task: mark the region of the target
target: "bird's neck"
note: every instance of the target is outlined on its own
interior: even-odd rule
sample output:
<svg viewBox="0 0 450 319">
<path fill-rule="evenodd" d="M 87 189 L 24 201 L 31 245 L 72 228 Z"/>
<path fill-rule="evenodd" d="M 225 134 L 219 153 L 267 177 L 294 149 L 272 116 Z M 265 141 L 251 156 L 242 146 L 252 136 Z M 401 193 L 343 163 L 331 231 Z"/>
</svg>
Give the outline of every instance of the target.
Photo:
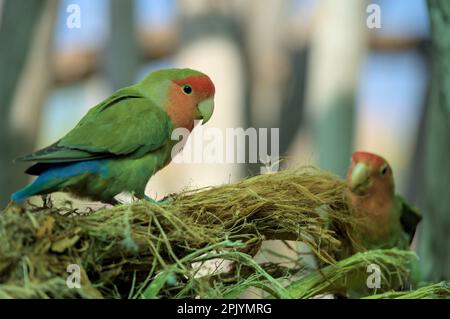
<svg viewBox="0 0 450 319">
<path fill-rule="evenodd" d="M 370 242 L 376 242 L 386 240 L 390 238 L 395 230 L 393 220 L 395 217 L 394 211 L 395 207 L 394 195 L 389 193 L 383 193 L 381 194 L 373 193 L 360 196 L 350 193 L 349 196 L 350 201 L 355 211 L 355 215 L 361 220 L 361 234 L 364 240 Z"/>
</svg>

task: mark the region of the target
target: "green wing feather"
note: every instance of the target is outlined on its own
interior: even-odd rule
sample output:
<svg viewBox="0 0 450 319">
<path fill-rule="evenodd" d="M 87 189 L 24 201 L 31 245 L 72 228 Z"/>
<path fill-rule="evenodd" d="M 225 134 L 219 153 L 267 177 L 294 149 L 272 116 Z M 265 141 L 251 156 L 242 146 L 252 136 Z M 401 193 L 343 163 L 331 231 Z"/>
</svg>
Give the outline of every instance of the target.
<svg viewBox="0 0 450 319">
<path fill-rule="evenodd" d="M 43 149 L 19 159 L 23 161 L 33 161 L 44 163 L 67 162 L 132 154 L 138 156 L 159 148 L 167 142 L 170 137 L 172 126 L 170 119 L 167 114 L 148 99 L 141 96 L 132 86 L 118 91 L 105 101 L 92 108 L 70 132 L 57 142 Z"/>
<path fill-rule="evenodd" d="M 417 208 L 411 205 L 404 199 L 400 196 L 396 196 L 397 200 L 401 203 L 401 207 L 400 222 L 403 229 L 409 238 L 409 243 L 411 243 L 414 237 L 416 230 L 417 226 L 421 220 L 422 217 Z"/>
</svg>

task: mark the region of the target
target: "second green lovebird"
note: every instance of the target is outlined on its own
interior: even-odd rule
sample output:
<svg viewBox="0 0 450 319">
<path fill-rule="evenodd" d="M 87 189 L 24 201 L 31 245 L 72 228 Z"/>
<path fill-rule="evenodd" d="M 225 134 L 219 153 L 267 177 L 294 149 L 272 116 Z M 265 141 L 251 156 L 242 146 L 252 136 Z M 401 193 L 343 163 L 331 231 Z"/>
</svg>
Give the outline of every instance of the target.
<svg viewBox="0 0 450 319">
<path fill-rule="evenodd" d="M 13 194 L 10 199 L 20 203 L 30 196 L 46 194 L 61 190 L 69 192 L 83 198 L 112 203 L 115 196 L 124 191 L 132 193 L 139 198 L 144 198 L 145 187 L 151 176 L 170 162 L 172 147 L 180 141 L 171 139 L 172 131 L 177 128 L 184 128 L 190 131 L 194 128 L 194 120 L 203 120 L 204 124 L 211 118 L 214 108 L 215 86 L 207 75 L 191 69 L 166 69 L 153 72 L 139 83 L 119 90 L 91 109 L 72 130 L 52 145 L 19 159 L 19 160 L 37 162 L 25 172 L 38 177 L 34 182 Z"/>
<path fill-rule="evenodd" d="M 364 152 L 356 152 L 352 154 L 352 160 L 348 171 L 346 180 L 347 188 L 347 197 L 353 208 L 354 214 L 360 219 L 361 223 L 357 229 L 358 233 L 356 235 L 361 243 L 367 248 L 372 249 L 396 247 L 402 249 L 408 249 L 413 239 L 416 228 L 421 219 L 420 215 L 416 209 L 408 204 L 403 198 L 395 194 L 395 189 L 393 173 L 391 167 L 385 159 L 372 153 Z"/>
</svg>

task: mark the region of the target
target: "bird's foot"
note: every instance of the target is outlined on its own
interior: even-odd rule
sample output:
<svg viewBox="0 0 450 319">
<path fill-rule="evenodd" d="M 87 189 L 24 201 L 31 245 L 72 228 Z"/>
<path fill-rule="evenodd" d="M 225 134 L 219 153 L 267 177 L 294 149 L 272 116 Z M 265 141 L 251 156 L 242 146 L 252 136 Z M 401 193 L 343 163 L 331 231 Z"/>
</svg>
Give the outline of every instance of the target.
<svg viewBox="0 0 450 319">
<path fill-rule="evenodd" d="M 158 201 L 146 195 L 145 195 L 144 199 L 154 204 L 159 205 L 166 205 L 172 203 L 174 201 L 174 197 L 169 195 Z"/>
</svg>

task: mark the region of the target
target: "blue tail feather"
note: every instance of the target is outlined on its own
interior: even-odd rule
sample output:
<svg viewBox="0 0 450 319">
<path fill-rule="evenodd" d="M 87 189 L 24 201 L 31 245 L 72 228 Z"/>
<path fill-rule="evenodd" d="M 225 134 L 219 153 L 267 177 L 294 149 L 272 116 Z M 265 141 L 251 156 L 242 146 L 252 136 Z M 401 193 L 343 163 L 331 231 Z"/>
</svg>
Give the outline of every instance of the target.
<svg viewBox="0 0 450 319">
<path fill-rule="evenodd" d="M 44 174 L 40 176 L 30 184 L 19 190 L 11 195 L 11 200 L 18 203 L 22 202 L 27 199 L 27 198 L 38 194 L 50 192 L 49 191 L 54 188 L 55 184 L 57 185 L 60 182 L 55 179 L 50 179 Z"/>
<path fill-rule="evenodd" d="M 99 173 L 104 177 L 107 173 L 106 166 L 99 164 L 102 162 L 95 160 L 91 161 L 86 161 L 74 163 L 74 164 L 61 167 L 57 167 L 49 169 L 41 174 L 35 181 L 11 195 L 11 200 L 18 203 L 22 202 L 29 197 L 39 194 L 48 193 L 53 191 L 58 188 L 58 185 L 70 178 L 81 174 L 90 173 Z"/>
<path fill-rule="evenodd" d="M 31 190 L 30 192 L 30 187 L 33 185 L 31 184 L 12 194 L 11 196 L 11 200 L 17 203 L 23 202 L 23 201 L 29 197 L 34 195 L 34 194 Z"/>
</svg>

